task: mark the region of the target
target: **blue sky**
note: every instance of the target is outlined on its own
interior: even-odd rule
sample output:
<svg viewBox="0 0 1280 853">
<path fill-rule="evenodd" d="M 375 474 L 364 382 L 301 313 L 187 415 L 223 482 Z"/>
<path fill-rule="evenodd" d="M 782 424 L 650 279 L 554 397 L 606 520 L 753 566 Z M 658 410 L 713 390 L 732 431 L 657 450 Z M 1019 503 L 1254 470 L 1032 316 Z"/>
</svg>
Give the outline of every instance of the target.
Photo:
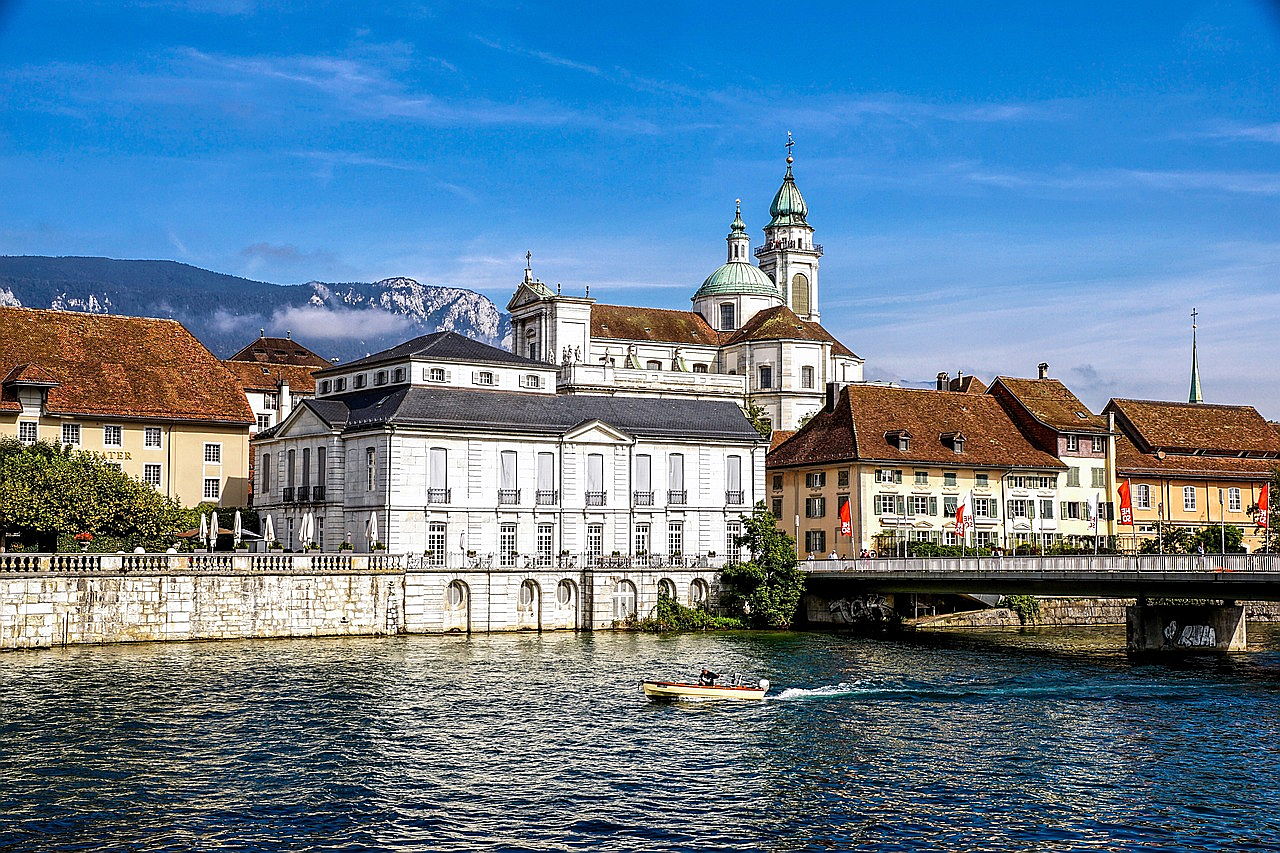
<svg viewBox="0 0 1280 853">
<path fill-rule="evenodd" d="M 782 172 L 786 131 L 796 134 L 796 176 L 825 252 L 821 275 L 823 323 L 867 359 L 867 376 L 923 383 L 939 371 L 1030 376 L 1041 359 L 1096 409 L 1109 395 L 1185 399 L 1189 361 L 1189 311 L 1200 308 L 1202 384 L 1210 402 L 1249 402 L 1280 419 L 1276 346 L 1280 298 L 1280 10 L 1260 3 L 687 4 L 337 3 L 236 0 L 0 1 L 0 253 L 166 258 L 274 282 L 370 280 L 396 275 L 473 288 L 504 306 L 530 248 L 538 275 L 611 302 L 684 308 L 702 278 L 720 263 L 735 196 L 756 242 Z"/>
</svg>

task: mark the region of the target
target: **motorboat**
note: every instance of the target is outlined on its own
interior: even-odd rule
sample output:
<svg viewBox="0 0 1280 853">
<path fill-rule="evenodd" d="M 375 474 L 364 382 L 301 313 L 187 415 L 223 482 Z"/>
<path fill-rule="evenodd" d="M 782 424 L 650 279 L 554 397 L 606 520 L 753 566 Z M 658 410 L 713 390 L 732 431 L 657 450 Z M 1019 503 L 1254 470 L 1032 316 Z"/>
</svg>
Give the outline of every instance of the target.
<svg viewBox="0 0 1280 853">
<path fill-rule="evenodd" d="M 770 686 L 768 679 L 761 679 L 754 684 L 733 683 L 717 684 L 686 683 L 654 680 L 643 680 L 642 685 L 643 693 L 652 700 L 709 700 L 722 699 L 745 700 L 759 700 L 764 698 Z"/>
</svg>

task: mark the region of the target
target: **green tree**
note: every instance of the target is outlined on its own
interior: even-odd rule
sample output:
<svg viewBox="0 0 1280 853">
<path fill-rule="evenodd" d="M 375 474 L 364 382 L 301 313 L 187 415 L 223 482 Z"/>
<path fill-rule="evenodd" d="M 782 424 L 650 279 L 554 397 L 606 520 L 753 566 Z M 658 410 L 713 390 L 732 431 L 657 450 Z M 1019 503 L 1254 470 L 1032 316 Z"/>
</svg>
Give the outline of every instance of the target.
<svg viewBox="0 0 1280 853">
<path fill-rule="evenodd" d="M 1199 530 L 1190 538 L 1189 551 L 1196 552 L 1199 545 L 1203 545 L 1206 552 L 1211 553 L 1243 553 L 1243 531 L 1239 526 L 1229 524 L 1224 526 L 1218 525 L 1207 525 Z M 1222 545 L 1225 536 L 1225 552 Z"/>
<path fill-rule="evenodd" d="M 1147 554 L 1163 553 L 1168 554 L 1182 554 L 1189 553 L 1195 550 L 1195 546 L 1191 542 L 1191 535 L 1186 529 L 1172 526 L 1167 526 L 1162 529 L 1158 538 L 1146 538 L 1139 547 L 1140 553 Z"/>
<path fill-rule="evenodd" d="M 751 557 L 749 561 L 725 567 L 721 574 L 722 601 L 731 613 L 745 617 L 751 624 L 759 627 L 786 628 L 792 624 L 796 616 L 805 585 L 804 573 L 797 565 L 794 539 L 778 529 L 777 520 L 760 502 L 752 516 L 742 516 L 744 533 L 736 539 L 738 544 L 746 548 Z"/>
<path fill-rule="evenodd" d="M 770 438 L 773 430 L 773 425 L 767 415 L 767 411 L 763 406 L 759 405 L 748 399 L 746 404 L 743 408 L 744 415 L 748 418 L 752 425 L 763 437 Z"/>
<path fill-rule="evenodd" d="M 73 547 L 73 537 L 81 532 L 93 535 L 92 550 L 117 550 L 121 548 L 164 546 L 173 530 L 192 526 L 193 514 L 151 487 L 127 475 L 99 455 L 43 441 L 28 445 L 10 438 L 0 440 L 0 533 L 15 534 L 23 541 L 45 547 Z"/>
</svg>

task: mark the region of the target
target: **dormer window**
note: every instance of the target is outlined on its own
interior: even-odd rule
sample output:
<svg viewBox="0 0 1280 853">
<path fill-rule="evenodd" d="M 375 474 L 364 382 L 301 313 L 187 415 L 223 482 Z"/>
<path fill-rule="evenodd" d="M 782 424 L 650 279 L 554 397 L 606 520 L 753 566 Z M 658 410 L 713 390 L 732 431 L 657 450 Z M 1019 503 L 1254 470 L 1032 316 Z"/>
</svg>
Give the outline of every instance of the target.
<svg viewBox="0 0 1280 853">
<path fill-rule="evenodd" d="M 381 386 L 387 384 L 387 371 L 381 370 L 376 373 L 375 378 L 375 385 Z"/>
<path fill-rule="evenodd" d="M 522 386 L 529 389 L 537 389 L 541 388 L 541 377 L 535 374 L 527 374 L 522 379 Z"/>
<path fill-rule="evenodd" d="M 346 387 L 346 378 L 339 378 L 334 380 L 334 390 L 338 392 L 344 391 Z"/>
<path fill-rule="evenodd" d="M 353 388 L 357 389 L 365 387 L 366 383 L 366 376 L 363 374 L 357 374 L 353 380 Z"/>
<path fill-rule="evenodd" d="M 444 382 L 447 380 L 446 371 L 442 368 L 437 367 L 435 368 L 430 368 L 427 373 L 428 380 L 432 382 Z"/>
<path fill-rule="evenodd" d="M 477 371 L 474 376 L 474 381 L 476 385 L 487 386 L 492 386 L 496 384 L 493 372 L 491 371 Z"/>
<path fill-rule="evenodd" d="M 960 454 L 964 452 L 965 438 L 961 432 L 949 432 L 941 434 L 940 438 L 943 444 L 955 453 Z"/>
<path fill-rule="evenodd" d="M 894 430 L 886 433 L 885 435 L 888 442 L 901 452 L 910 452 L 910 446 L 911 434 L 906 430 Z"/>
<path fill-rule="evenodd" d="M 398 384 L 404 382 L 406 374 L 405 368 L 395 368 L 393 372 L 393 382 Z"/>
<path fill-rule="evenodd" d="M 330 379 L 321 381 L 319 390 L 321 394 L 326 394 L 330 393 L 332 385 Z"/>
</svg>

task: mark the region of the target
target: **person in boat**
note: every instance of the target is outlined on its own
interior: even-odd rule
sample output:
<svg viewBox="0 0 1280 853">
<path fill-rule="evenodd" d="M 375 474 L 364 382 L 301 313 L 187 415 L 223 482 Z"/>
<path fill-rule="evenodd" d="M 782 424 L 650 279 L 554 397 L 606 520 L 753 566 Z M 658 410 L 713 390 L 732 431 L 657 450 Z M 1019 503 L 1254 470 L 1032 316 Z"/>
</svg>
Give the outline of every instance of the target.
<svg viewBox="0 0 1280 853">
<path fill-rule="evenodd" d="M 704 667 L 700 674 L 698 682 L 700 686 L 714 686 L 719 674 L 712 672 Z"/>
</svg>

